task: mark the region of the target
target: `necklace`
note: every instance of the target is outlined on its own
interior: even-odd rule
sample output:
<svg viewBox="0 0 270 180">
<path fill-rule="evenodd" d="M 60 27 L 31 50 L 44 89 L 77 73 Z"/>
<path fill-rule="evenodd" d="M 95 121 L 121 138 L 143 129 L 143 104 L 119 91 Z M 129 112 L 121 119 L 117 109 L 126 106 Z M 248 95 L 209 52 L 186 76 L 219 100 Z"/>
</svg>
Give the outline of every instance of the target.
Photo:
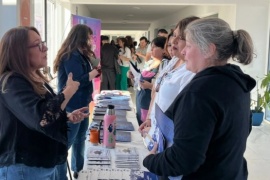
<svg viewBox="0 0 270 180">
<path fill-rule="evenodd" d="M 160 77 L 162 78 L 158 78 L 156 88 L 155 87 L 156 92 L 159 92 L 160 87 L 163 81 L 167 75 L 172 74 L 176 71 L 183 66 L 184 62 L 183 60 L 179 59 L 178 60 L 175 64 L 168 68 L 168 70 Z"/>
</svg>

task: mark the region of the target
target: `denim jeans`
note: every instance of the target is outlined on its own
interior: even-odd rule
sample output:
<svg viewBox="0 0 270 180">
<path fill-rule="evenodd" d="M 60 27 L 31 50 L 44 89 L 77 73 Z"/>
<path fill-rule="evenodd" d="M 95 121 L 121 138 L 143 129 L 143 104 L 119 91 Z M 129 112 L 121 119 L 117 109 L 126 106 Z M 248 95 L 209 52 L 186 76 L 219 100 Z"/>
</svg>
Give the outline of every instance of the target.
<svg viewBox="0 0 270 180">
<path fill-rule="evenodd" d="M 56 180 L 56 176 L 55 178 L 56 173 L 56 169 L 55 168 L 51 168 L 33 167 L 27 166 L 23 164 L 13 164 L 15 165 L 5 166 L 0 168 L 0 179 L 3 180 L 46 180 Z"/>
<path fill-rule="evenodd" d="M 68 133 L 68 150 L 71 146 L 72 147 L 71 156 L 71 170 L 75 172 L 78 172 L 82 170 L 84 165 L 84 154 L 85 148 L 86 132 L 88 128 L 89 122 L 89 118 L 85 118 L 84 120 L 79 123 L 75 124 L 71 123 L 68 123 L 69 130 Z M 66 173 L 67 175 L 67 166 L 66 161 L 64 164 L 60 165 L 57 166 L 57 180 L 67 180 Z"/>
</svg>

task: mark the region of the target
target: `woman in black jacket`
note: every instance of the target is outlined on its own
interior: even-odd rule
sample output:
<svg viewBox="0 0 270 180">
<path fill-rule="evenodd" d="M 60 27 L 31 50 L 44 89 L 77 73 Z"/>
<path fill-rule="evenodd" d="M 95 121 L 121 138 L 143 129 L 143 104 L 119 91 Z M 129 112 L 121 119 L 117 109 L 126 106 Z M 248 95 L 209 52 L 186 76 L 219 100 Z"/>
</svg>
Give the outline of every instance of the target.
<svg viewBox="0 0 270 180">
<path fill-rule="evenodd" d="M 85 112 L 88 108 L 82 108 L 67 114 L 65 111 L 65 106 L 78 88 L 80 82 L 72 81 L 72 74 L 70 74 L 64 90 L 60 93 L 56 95 L 43 74 L 40 72 L 40 68 L 47 67 L 47 50 L 46 43 L 42 41 L 38 31 L 33 27 L 18 27 L 9 30 L 3 37 L 0 44 L 0 135 L 0 179 L 25 179 L 29 180 L 36 179 L 55 179 L 55 166 L 66 161 L 67 155 L 67 130 L 66 121 L 70 121 L 74 123 L 80 122 L 85 117 L 89 115 Z"/>
</svg>

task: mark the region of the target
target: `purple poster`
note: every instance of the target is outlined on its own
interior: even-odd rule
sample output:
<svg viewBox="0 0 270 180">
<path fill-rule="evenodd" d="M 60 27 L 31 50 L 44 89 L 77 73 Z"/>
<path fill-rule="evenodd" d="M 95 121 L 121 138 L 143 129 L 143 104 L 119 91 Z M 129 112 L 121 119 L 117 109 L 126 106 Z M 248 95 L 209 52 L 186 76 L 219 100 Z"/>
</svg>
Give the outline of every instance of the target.
<svg viewBox="0 0 270 180">
<path fill-rule="evenodd" d="M 93 33 L 93 36 L 92 49 L 94 52 L 96 56 L 96 57 L 100 58 L 100 40 L 101 24 L 101 20 L 93 18 L 85 17 L 76 15 L 72 15 L 72 26 L 76 25 L 77 24 L 84 24 L 88 26 L 92 29 Z"/>
</svg>

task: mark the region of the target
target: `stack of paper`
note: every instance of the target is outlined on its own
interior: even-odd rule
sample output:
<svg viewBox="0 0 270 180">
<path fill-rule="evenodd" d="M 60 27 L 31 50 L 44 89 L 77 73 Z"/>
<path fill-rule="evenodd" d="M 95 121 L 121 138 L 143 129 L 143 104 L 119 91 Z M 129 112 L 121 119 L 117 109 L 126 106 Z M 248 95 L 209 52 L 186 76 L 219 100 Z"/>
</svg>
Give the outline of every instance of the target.
<svg viewBox="0 0 270 180">
<path fill-rule="evenodd" d="M 130 92 L 128 91 L 112 90 L 103 90 L 99 93 L 101 94 L 96 94 L 94 98 L 94 100 L 102 99 L 110 97 L 126 96 L 130 97 Z"/>
<path fill-rule="evenodd" d="M 107 167 L 111 165 L 111 158 L 110 151 L 111 150 L 100 147 L 89 147 L 87 151 L 87 164 L 90 165 L 103 166 Z"/>
<path fill-rule="evenodd" d="M 116 142 L 131 142 L 131 133 L 126 131 L 116 131 Z M 102 143 L 103 141 L 103 130 L 100 130 L 100 139 Z"/>
<path fill-rule="evenodd" d="M 134 127 L 132 123 L 127 121 L 117 121 L 116 119 L 116 130 L 127 131 L 134 131 Z M 90 128 L 88 129 L 94 128 L 98 128 L 103 129 L 103 120 L 99 120 L 95 119 L 95 121 L 94 119 L 90 125 Z M 99 126 L 100 124 L 100 128 Z"/>
<path fill-rule="evenodd" d="M 127 120 L 126 116 L 116 115 L 116 121 L 127 121 Z M 104 115 L 98 115 L 94 114 L 93 116 L 93 120 L 103 120 L 104 119 Z"/>
<path fill-rule="evenodd" d="M 93 114 L 98 116 L 103 115 L 104 116 L 106 112 L 106 109 L 108 108 L 101 108 L 95 107 L 94 110 Z M 127 114 L 128 113 L 124 110 L 115 110 L 115 115 L 118 116 L 124 116 L 124 118 Z"/>
<path fill-rule="evenodd" d="M 110 104 L 113 104 L 114 105 L 114 109 L 117 110 L 123 110 L 130 111 L 131 109 L 131 108 L 129 104 L 130 103 L 126 103 L 122 102 L 118 104 L 114 103 L 108 103 L 110 102 L 106 103 L 99 103 L 99 101 L 96 105 L 97 107 L 106 108 L 108 108 L 106 107 Z"/>
<path fill-rule="evenodd" d="M 88 170 L 82 170 L 79 175 L 79 179 L 84 180 L 131 180 L 131 170 L 129 169 L 119 169 L 105 168 L 101 167 L 103 168 L 88 168 Z"/>
<path fill-rule="evenodd" d="M 140 169 L 139 160 L 139 155 L 135 147 L 125 148 L 119 148 L 119 147 L 115 149 L 115 154 L 116 158 L 115 163 L 117 168 L 123 168 L 136 169 Z"/>
<path fill-rule="evenodd" d="M 109 104 L 113 104 L 115 106 L 115 110 L 131 110 L 130 103 L 129 105 L 130 97 L 129 95 L 124 95 L 122 94 L 118 91 L 103 91 L 102 93 L 95 96 L 95 100 L 97 108 L 98 107 L 104 107 L 106 108 Z"/>
<path fill-rule="evenodd" d="M 150 172 L 146 171 L 131 170 L 129 169 L 119 168 L 113 169 L 115 168 L 88 168 L 88 170 L 82 170 L 79 175 L 79 179 L 84 180 L 158 180 L 158 176 Z"/>
</svg>

